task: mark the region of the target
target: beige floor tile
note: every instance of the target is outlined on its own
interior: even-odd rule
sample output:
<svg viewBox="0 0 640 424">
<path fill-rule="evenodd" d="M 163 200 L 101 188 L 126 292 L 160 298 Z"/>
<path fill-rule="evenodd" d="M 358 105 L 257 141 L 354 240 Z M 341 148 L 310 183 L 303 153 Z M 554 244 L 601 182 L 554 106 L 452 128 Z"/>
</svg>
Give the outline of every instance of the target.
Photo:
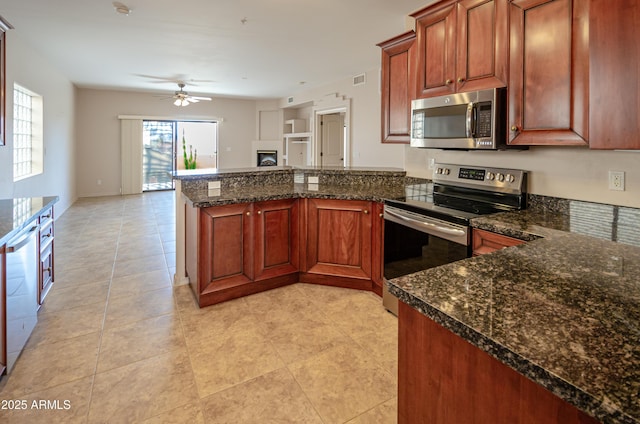
<svg viewBox="0 0 640 424">
<path fill-rule="evenodd" d="M 27 395 L 21 396 L 19 400 L 25 402 L 26 409 L 16 409 L 12 410 L 0 409 L 0 422 L 7 424 L 25 424 L 29 423 L 56 424 L 66 424 L 85 423 L 88 412 L 90 399 L 93 376 L 81 379 Z M 2 399 L 9 400 L 3 396 Z"/>
<path fill-rule="evenodd" d="M 160 242 L 155 243 L 138 243 L 125 246 L 121 245 L 118 247 L 116 259 L 119 262 L 136 260 L 144 257 L 153 256 L 164 255 L 164 251 Z"/>
<path fill-rule="evenodd" d="M 107 306 L 107 310 L 105 320 L 105 329 L 119 327 L 127 324 L 146 319 L 172 313 L 175 311 L 173 296 L 173 290 L 170 286 L 169 288 L 160 289 L 128 296 L 109 299 Z"/>
<path fill-rule="evenodd" d="M 209 338 L 216 337 L 220 334 L 225 334 L 236 329 L 241 330 L 248 326 L 257 328 L 257 322 L 241 298 L 202 308 L 196 306 L 188 307 L 183 306 L 181 302 L 187 302 L 189 298 L 185 295 L 180 295 L 187 298 L 187 299 L 177 301 L 181 303 L 181 318 L 185 336 L 188 344 L 194 344 L 205 341 Z"/>
<path fill-rule="evenodd" d="M 111 299 L 118 297 L 135 295 L 146 292 L 171 287 L 171 280 L 167 269 L 160 269 L 159 270 L 143 272 L 129 275 L 122 277 L 112 279 L 109 296 Z"/>
<path fill-rule="evenodd" d="M 247 382 L 220 392 L 207 398 L 202 401 L 204 412 L 207 422 L 214 423 L 244 424 L 265 423 L 297 423 L 322 424 L 322 421 L 305 395 L 287 369 L 283 368 L 261 376 Z"/>
<path fill-rule="evenodd" d="M 103 332 L 97 372 L 105 371 L 175 350 L 185 348 L 185 343 L 178 315 L 170 314 L 136 322 L 122 327 L 108 329 Z"/>
<path fill-rule="evenodd" d="M 254 322 L 245 321 L 236 323 L 223 332 L 213 334 L 205 340 L 196 344 L 189 344 L 189 352 L 192 366 L 200 397 L 206 397 L 219 391 L 249 380 L 284 366 L 275 349 L 257 328 Z"/>
<path fill-rule="evenodd" d="M 38 323 L 27 343 L 26 348 L 34 348 L 40 345 L 74 338 L 79 336 L 101 331 L 105 313 L 104 308 L 104 304 L 98 304 L 95 303 L 62 310 L 38 314 Z"/>
<path fill-rule="evenodd" d="M 142 420 L 196 401 L 197 393 L 190 367 L 188 355 L 184 349 L 179 349 L 102 373 L 96 373 L 92 395 L 92 400 L 89 412 L 89 423 L 129 423 Z"/>
<path fill-rule="evenodd" d="M 68 269 L 63 274 L 56 269 L 55 283 L 58 288 L 66 288 L 73 287 L 84 284 L 89 284 L 101 282 L 108 280 L 112 277 L 113 267 L 113 262 L 105 262 L 107 263 L 98 264 L 86 263 L 77 268 Z"/>
<path fill-rule="evenodd" d="M 370 355 L 354 343 L 329 349 L 307 360 L 298 362 L 288 366 L 297 381 L 323 419 L 325 423 L 343 423 L 358 416 L 379 404 L 396 396 L 396 383 L 395 378 L 385 371 L 372 359 Z"/>
<path fill-rule="evenodd" d="M 162 254 L 152 256 L 142 257 L 135 259 L 119 261 L 117 259 L 114 266 L 113 278 L 117 278 L 138 273 L 142 270 L 151 271 L 156 270 L 167 269 L 167 265 L 163 254 Z"/>
<path fill-rule="evenodd" d="M 89 376 L 94 374 L 97 361 L 100 333 L 96 332 L 67 340 L 41 345 L 34 349 L 25 349 L 19 358 L 9 378 L 3 381 L 2 399 L 17 398 L 27 394 L 43 390 Z"/>
<path fill-rule="evenodd" d="M 67 288 L 59 288 L 56 283 L 47 296 L 41 308 L 40 314 L 52 312 L 95 303 L 102 303 L 102 308 L 104 311 L 104 306 L 109 290 L 109 281 L 106 281 L 98 283 L 88 284 Z"/>
<path fill-rule="evenodd" d="M 353 291 L 353 293 L 347 294 L 341 298 L 327 304 L 324 311 L 337 326 L 340 330 L 354 338 L 358 338 L 366 336 L 374 337 L 383 329 L 387 330 L 397 328 L 397 318 L 386 311 L 382 305 L 381 299 L 371 292 L 357 291 Z"/>
<path fill-rule="evenodd" d="M 205 424 L 204 416 L 199 403 L 194 403 L 192 404 L 188 404 L 162 414 L 150 418 L 143 421 L 144 424 Z"/>
<path fill-rule="evenodd" d="M 397 398 L 394 398 L 377 406 L 354 419 L 348 422 L 347 424 L 369 424 L 373 423 L 380 424 L 397 424 Z"/>
<path fill-rule="evenodd" d="M 364 350 L 369 352 L 371 356 L 393 376 L 397 376 L 398 370 L 398 333 L 397 326 L 385 326 L 380 328 L 376 336 L 367 335 L 354 339 Z M 397 321 L 397 318 L 393 317 Z"/>
</svg>

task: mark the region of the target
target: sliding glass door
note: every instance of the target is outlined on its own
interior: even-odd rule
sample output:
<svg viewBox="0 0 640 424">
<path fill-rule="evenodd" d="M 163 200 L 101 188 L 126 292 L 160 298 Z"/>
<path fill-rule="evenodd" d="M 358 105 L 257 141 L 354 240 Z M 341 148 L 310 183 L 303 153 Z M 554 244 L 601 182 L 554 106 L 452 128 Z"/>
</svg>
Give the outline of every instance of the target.
<svg viewBox="0 0 640 424">
<path fill-rule="evenodd" d="M 170 173 L 175 170 L 176 122 L 170 121 L 143 121 L 143 191 L 166 190 L 170 190 L 174 188 L 174 184 Z"/>
</svg>

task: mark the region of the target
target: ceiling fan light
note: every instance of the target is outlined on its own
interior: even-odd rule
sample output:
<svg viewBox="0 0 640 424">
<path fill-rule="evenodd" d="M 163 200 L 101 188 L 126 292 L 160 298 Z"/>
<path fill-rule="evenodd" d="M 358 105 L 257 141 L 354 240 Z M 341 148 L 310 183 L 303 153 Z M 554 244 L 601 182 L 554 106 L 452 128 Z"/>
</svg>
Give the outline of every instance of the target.
<svg viewBox="0 0 640 424">
<path fill-rule="evenodd" d="M 174 103 L 175 106 L 181 106 L 182 104 L 181 99 L 176 99 Z"/>
</svg>

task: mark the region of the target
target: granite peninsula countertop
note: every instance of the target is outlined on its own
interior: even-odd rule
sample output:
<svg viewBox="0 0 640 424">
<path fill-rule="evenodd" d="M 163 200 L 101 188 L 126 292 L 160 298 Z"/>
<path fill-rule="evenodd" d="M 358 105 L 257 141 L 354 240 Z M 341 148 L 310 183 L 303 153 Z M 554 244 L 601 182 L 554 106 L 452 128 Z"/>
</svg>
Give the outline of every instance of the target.
<svg viewBox="0 0 640 424">
<path fill-rule="evenodd" d="M 640 423 L 640 246 L 640 210 L 636 209 L 576 202 L 576 206 L 562 213 L 528 210 L 486 216 L 472 220 L 472 226 L 529 241 L 524 244 L 391 280 L 389 284 L 390 292 L 420 312 L 580 409 L 592 415 L 604 423 Z"/>
<path fill-rule="evenodd" d="M 47 197 L 36 197 L 5 199 L 0 199 L 0 246 L 4 245 L 8 241 L 22 230 L 35 221 L 39 214 L 57 202 L 58 196 L 49 196 Z"/>
<path fill-rule="evenodd" d="M 287 184 L 283 185 L 250 186 L 246 187 L 228 188 L 220 190 L 196 189 L 191 190 L 185 189 L 182 193 L 197 207 L 221 206 L 221 205 L 296 198 L 312 198 L 346 200 L 362 200 L 380 202 L 388 198 L 396 198 L 404 195 L 404 187 L 386 187 L 333 185 L 319 184 Z"/>
</svg>

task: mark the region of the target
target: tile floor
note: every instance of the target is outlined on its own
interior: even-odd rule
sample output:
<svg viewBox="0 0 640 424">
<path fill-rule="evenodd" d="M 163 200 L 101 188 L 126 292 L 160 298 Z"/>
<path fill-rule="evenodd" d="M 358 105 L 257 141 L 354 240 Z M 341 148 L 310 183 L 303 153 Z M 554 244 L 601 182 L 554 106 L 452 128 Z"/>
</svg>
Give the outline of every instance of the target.
<svg viewBox="0 0 640 424">
<path fill-rule="evenodd" d="M 38 324 L 11 375 L 0 382 L 0 422 L 5 423 L 268 423 L 395 423 L 397 404 L 397 320 L 382 308 L 380 298 L 371 293 L 331 287 L 297 284 L 202 309 L 198 309 L 188 286 L 172 287 L 175 248 L 173 192 L 157 192 L 134 196 L 80 199 L 55 222 L 56 283 L 40 312 Z M 26 409 L 7 409 L 10 400 L 26 401 Z"/>
</svg>

